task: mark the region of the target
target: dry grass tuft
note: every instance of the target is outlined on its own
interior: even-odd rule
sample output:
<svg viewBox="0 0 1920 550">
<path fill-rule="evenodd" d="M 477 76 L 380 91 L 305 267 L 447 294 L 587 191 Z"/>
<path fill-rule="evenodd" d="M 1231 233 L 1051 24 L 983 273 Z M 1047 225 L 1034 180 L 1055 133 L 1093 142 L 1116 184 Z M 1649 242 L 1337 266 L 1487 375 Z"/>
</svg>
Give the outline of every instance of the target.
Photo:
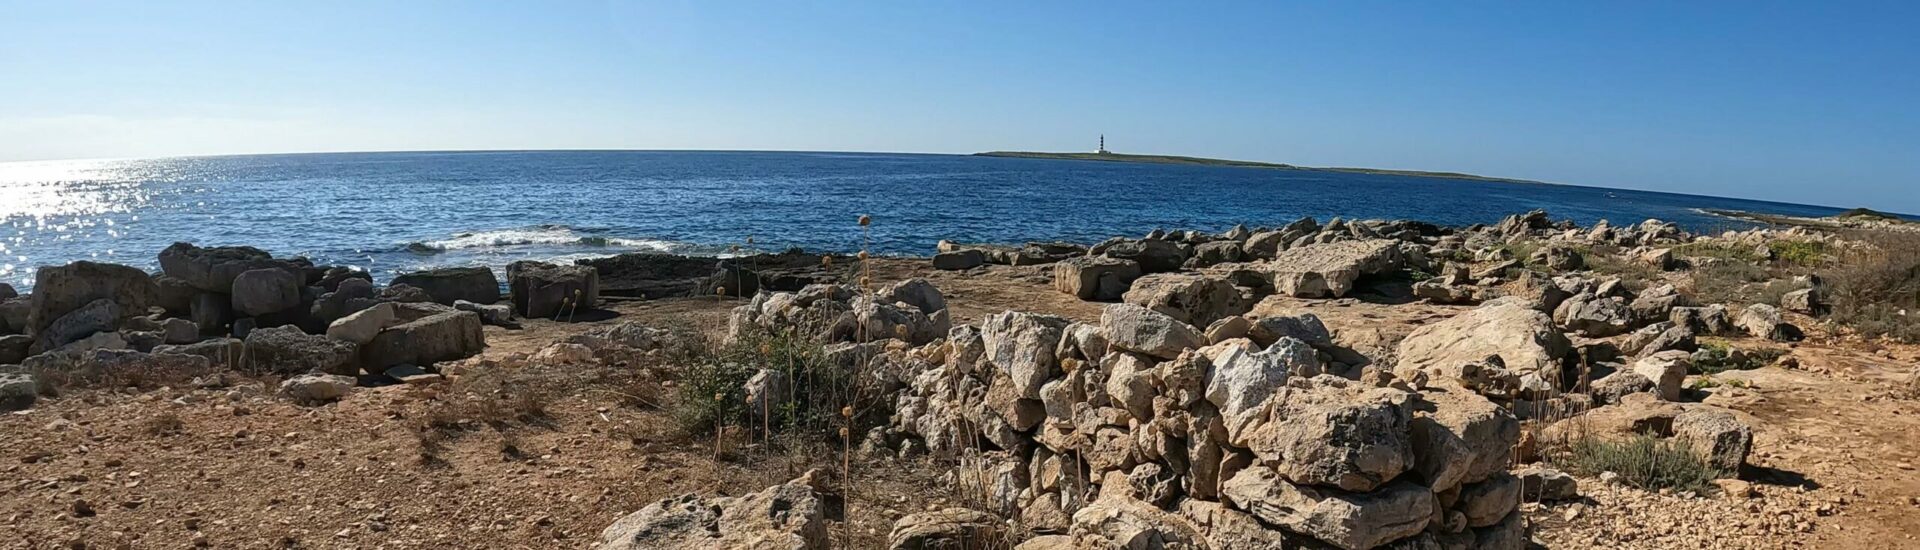
<svg viewBox="0 0 1920 550">
<path fill-rule="evenodd" d="M 1891 229 L 1855 231 L 1847 236 L 1866 245 L 1848 248 L 1833 265 L 1819 272 L 1829 286 L 1829 298 L 1832 306 L 1831 319 L 1852 328 L 1868 338 L 1884 336 L 1907 342 L 1920 342 L 1920 232 Z"/>
</svg>

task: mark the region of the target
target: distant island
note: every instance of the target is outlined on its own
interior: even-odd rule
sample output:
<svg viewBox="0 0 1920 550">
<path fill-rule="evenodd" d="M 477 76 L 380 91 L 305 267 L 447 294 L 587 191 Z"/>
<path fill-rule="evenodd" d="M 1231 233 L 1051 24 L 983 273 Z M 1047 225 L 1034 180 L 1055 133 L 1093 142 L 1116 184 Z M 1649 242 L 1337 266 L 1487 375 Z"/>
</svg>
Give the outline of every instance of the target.
<svg viewBox="0 0 1920 550">
<path fill-rule="evenodd" d="M 1290 170 L 1390 175 L 1458 179 L 1501 182 L 1551 185 L 1550 183 L 1530 180 L 1484 176 L 1467 173 L 1337 167 L 1307 167 L 1286 164 L 1183 156 L 1126 154 L 1106 152 L 1051 152 L 992 151 L 974 154 L 976 156 L 1068 160 L 1216 166 Z"/>
</svg>

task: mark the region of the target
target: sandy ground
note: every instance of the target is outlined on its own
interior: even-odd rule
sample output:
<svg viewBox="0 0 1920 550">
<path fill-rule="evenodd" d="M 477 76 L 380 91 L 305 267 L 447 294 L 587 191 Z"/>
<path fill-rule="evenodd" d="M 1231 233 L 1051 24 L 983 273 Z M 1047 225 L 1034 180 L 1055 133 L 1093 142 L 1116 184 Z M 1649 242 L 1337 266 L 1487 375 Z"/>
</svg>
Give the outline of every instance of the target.
<svg viewBox="0 0 1920 550">
<path fill-rule="evenodd" d="M 590 546 L 605 526 L 659 498 L 686 492 L 742 494 L 791 478 L 810 466 L 836 465 L 839 457 L 828 449 L 770 454 L 736 441 L 718 461 L 711 443 L 679 437 L 668 415 L 607 392 L 584 392 L 555 398 L 544 418 L 464 431 L 447 440 L 431 462 L 423 460 L 417 420 L 446 403 L 434 386 L 396 386 L 363 390 L 336 404 L 308 408 L 272 398 L 260 383 L 241 383 L 229 388 L 69 392 L 34 409 L 0 417 L 0 548 L 180 548 L 201 545 L 224 548 L 574 548 Z M 1685 503 L 1736 498 L 1629 495 L 1584 478 L 1583 490 L 1607 492 L 1569 514 L 1569 504 L 1530 507 L 1541 541 L 1563 541 L 1548 547 L 1681 548 L 1685 547 L 1920 548 L 1920 437 L 1920 402 L 1901 392 L 1920 350 L 1813 343 L 1792 350 L 1802 367 L 1722 374 L 1751 382 L 1746 390 L 1721 390 L 1708 401 L 1742 411 L 1755 420 L 1756 447 L 1747 477 L 1760 487 L 1756 498 L 1713 503 L 1717 516 L 1668 518 L 1668 533 L 1647 533 L 1647 509 L 1626 502 L 1655 502 L 1653 509 L 1685 509 Z M 876 266 L 877 282 L 924 275 L 942 289 L 959 323 L 1007 309 L 1042 311 L 1096 321 L 1101 304 L 1080 302 L 1050 289 L 1045 268 L 990 267 L 967 273 L 935 272 L 918 260 L 882 260 Z M 934 482 L 943 467 L 932 463 L 854 461 L 846 499 L 849 524 L 834 523 L 836 545 L 864 548 L 882 545 L 893 518 L 958 498 Z M 689 298 L 611 304 L 609 314 L 572 321 L 531 320 L 517 332 L 488 327 L 489 356 L 533 350 L 584 327 L 624 321 L 719 330 L 737 299 Z M 1260 311 L 1313 311 L 1350 342 L 1376 342 L 1384 349 L 1413 327 L 1457 312 L 1459 307 L 1399 303 L 1388 293 L 1338 300 L 1269 300 Z M 1807 529 L 1746 539 L 1713 536 L 1709 526 L 1768 522 L 1809 525 Z M 1658 498 L 1684 499 L 1661 507 Z M 1790 506 L 1792 522 L 1777 517 Z"/>
</svg>

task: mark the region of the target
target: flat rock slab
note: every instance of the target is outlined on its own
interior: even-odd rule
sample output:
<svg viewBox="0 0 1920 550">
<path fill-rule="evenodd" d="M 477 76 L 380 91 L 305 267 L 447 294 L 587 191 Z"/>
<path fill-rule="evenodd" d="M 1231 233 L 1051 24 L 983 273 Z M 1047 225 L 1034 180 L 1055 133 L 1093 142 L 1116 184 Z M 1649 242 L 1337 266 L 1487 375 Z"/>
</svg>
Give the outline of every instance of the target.
<svg viewBox="0 0 1920 550">
<path fill-rule="evenodd" d="M 1277 252 L 1272 260 L 1260 262 L 1219 264 L 1206 271 L 1256 277 L 1271 285 L 1275 293 L 1306 298 L 1341 297 L 1351 291 L 1356 280 L 1363 276 L 1387 273 L 1401 268 L 1403 261 L 1397 240 L 1374 239 L 1309 245 Z"/>
</svg>

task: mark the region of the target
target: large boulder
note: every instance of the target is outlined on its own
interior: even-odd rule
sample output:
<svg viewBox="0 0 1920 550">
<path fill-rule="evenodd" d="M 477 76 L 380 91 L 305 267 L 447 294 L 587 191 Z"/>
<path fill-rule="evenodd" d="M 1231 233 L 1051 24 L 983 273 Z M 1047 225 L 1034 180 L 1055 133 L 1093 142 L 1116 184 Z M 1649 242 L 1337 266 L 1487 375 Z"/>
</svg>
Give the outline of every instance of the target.
<svg viewBox="0 0 1920 550">
<path fill-rule="evenodd" d="M 38 396 L 38 385 L 37 380 L 31 373 L 17 372 L 5 372 L 0 374 L 0 412 L 7 412 L 23 410 L 30 408 L 35 404 Z"/>
<path fill-rule="evenodd" d="M 284 311 L 301 305 L 302 278 L 294 272 L 278 268 L 264 268 L 243 272 L 232 280 L 231 304 L 234 311 L 245 317 L 259 317 Z"/>
<path fill-rule="evenodd" d="M 690 494 L 663 499 L 618 520 L 602 532 L 597 550 L 695 550 L 718 549 L 793 550 L 825 550 L 830 546 L 827 519 L 828 505 L 820 493 L 815 471 L 798 479 L 739 497 L 702 497 Z"/>
<path fill-rule="evenodd" d="M 988 361 L 1010 377 L 1019 398 L 1040 399 L 1040 389 L 1058 370 L 1056 352 L 1069 321 L 1056 316 L 1009 311 L 985 317 L 982 323 L 980 335 L 985 347 L 985 356 Z"/>
<path fill-rule="evenodd" d="M 1250 466 L 1224 483 L 1223 495 L 1230 502 L 1267 523 L 1295 533 L 1306 535 L 1343 550 L 1365 550 L 1375 548 L 1389 542 L 1419 534 L 1432 519 L 1437 503 L 1433 493 L 1428 488 L 1406 481 L 1394 482 L 1374 491 L 1360 493 L 1313 487 L 1298 486 L 1283 479 L 1270 469 Z"/>
<path fill-rule="evenodd" d="M 1617 296 L 1603 296 L 1590 293 L 1583 293 L 1563 301 L 1554 310 L 1554 320 L 1567 328 L 1584 336 L 1598 338 L 1613 336 L 1628 332 L 1633 327 L 1634 317 L 1627 301 Z"/>
<path fill-rule="evenodd" d="M 168 316 L 185 317 L 189 315 L 195 299 L 202 291 L 182 279 L 161 274 L 152 276 L 156 290 L 155 300 L 152 305 L 163 308 Z"/>
<path fill-rule="evenodd" d="M 442 268 L 401 274 L 391 281 L 395 284 L 404 284 L 423 289 L 436 303 L 451 305 L 460 300 L 481 304 L 492 304 L 500 299 L 500 283 L 492 269 L 484 266 Z"/>
<path fill-rule="evenodd" d="M 67 312 L 40 329 L 35 335 L 29 353 L 36 353 L 56 349 L 95 334 L 114 331 L 121 323 L 124 311 L 117 301 L 106 298 L 102 298 Z"/>
<path fill-rule="evenodd" d="M 383 330 L 403 323 L 400 316 L 400 305 L 388 301 L 332 321 L 326 332 L 327 336 L 361 345 L 369 344 Z"/>
<path fill-rule="evenodd" d="M 1695 452 L 1704 458 L 1714 467 L 1729 475 L 1738 474 L 1752 446 L 1752 429 L 1730 411 L 1708 406 L 1693 406 L 1673 417 L 1673 433 L 1676 438 L 1687 443 Z"/>
<path fill-rule="evenodd" d="M 1346 295 L 1360 277 L 1388 273 L 1400 268 L 1404 259 L 1396 240 L 1372 239 L 1308 245 L 1278 252 L 1271 261 L 1258 264 L 1256 271 L 1264 273 L 1276 293 L 1297 297 L 1338 297 Z"/>
<path fill-rule="evenodd" d="M 1294 382 L 1276 392 L 1265 409 L 1266 419 L 1250 429 L 1227 428 L 1234 444 L 1251 450 L 1258 460 L 1292 483 L 1332 487 L 1350 491 L 1371 491 L 1407 470 L 1414 462 L 1410 431 L 1412 412 L 1411 394 L 1390 388 L 1364 388 L 1335 377 L 1323 376 Z"/>
<path fill-rule="evenodd" d="M 1691 364 L 1691 353 L 1680 350 L 1669 350 L 1655 353 L 1634 362 L 1630 372 L 1640 375 L 1653 383 L 1655 392 L 1663 401 L 1680 401 L 1684 381 Z"/>
<path fill-rule="evenodd" d="M 1137 279 L 1121 298 L 1127 303 L 1143 306 L 1168 315 L 1182 322 L 1197 326 L 1206 326 L 1219 319 L 1247 312 L 1251 306 L 1243 297 L 1239 288 L 1226 279 L 1200 274 L 1165 273 L 1144 276 Z"/>
<path fill-rule="evenodd" d="M 1083 300 L 1104 301 L 1118 300 L 1141 275 L 1140 265 L 1132 260 L 1101 256 L 1082 256 L 1061 261 L 1053 265 L 1053 283 L 1055 289 Z"/>
<path fill-rule="evenodd" d="M 1195 525 L 1180 515 L 1161 509 L 1150 503 L 1124 495 L 1108 494 L 1074 512 L 1071 519 L 1074 542 L 1061 549 L 1167 549 L 1208 548 L 1205 534 Z M 1027 544 L 1023 544 L 1018 550 L 1029 550 Z M 1038 546 L 1035 550 L 1047 550 L 1046 546 Z"/>
<path fill-rule="evenodd" d="M 1412 446 L 1414 459 L 1412 469 L 1434 492 L 1443 492 L 1465 483 L 1476 483 L 1506 469 L 1511 457 L 1511 451 L 1520 439 L 1520 423 L 1512 413 L 1474 392 L 1457 386 L 1443 385 L 1423 391 L 1414 405 L 1415 415 L 1411 423 Z"/>
<path fill-rule="evenodd" d="M 888 537 L 888 550 L 955 550 L 984 547 L 1003 540 L 1001 521 L 990 514 L 976 510 L 961 508 L 947 508 L 938 510 L 911 514 L 896 521 Z"/>
<path fill-rule="evenodd" d="M 0 336 L 0 365 L 7 365 L 18 364 L 29 356 L 29 350 L 33 342 L 33 338 L 25 335 L 14 334 L 10 335 Z"/>
<path fill-rule="evenodd" d="M 444 310 L 415 318 L 411 316 L 426 312 L 419 308 L 403 308 L 397 312 L 402 323 L 382 330 L 367 344 L 361 348 L 361 361 L 369 370 L 377 370 L 396 365 L 406 364 L 425 366 L 440 362 L 460 359 L 479 354 L 486 346 L 482 324 L 478 315 L 469 311 Z"/>
<path fill-rule="evenodd" d="M 524 317 L 535 318 L 552 318 L 563 310 L 576 311 L 595 307 L 599 299 L 599 277 L 595 268 L 581 265 L 560 265 L 530 261 L 521 261 L 510 264 L 507 269 L 510 290 L 515 312 Z"/>
<path fill-rule="evenodd" d="M 1143 273 L 1157 273 L 1177 271 L 1181 269 L 1189 254 L 1187 250 L 1172 242 L 1154 239 L 1145 239 L 1120 242 L 1107 247 L 1102 253 L 1108 257 L 1134 261 L 1138 263 Z"/>
<path fill-rule="evenodd" d="M 315 373 L 351 376 L 358 374 L 359 369 L 356 357 L 356 346 L 351 342 L 320 335 L 309 335 L 292 326 L 253 329 L 244 340 L 244 356 L 250 369 L 261 372 L 285 375 Z"/>
<path fill-rule="evenodd" d="M 1187 259 L 1183 266 L 1190 269 L 1206 267 L 1222 263 L 1241 261 L 1243 256 L 1242 244 L 1236 241 L 1226 240 L 1203 243 L 1194 246 L 1192 256 Z"/>
<path fill-rule="evenodd" d="M 1495 301 L 1445 320 L 1416 329 L 1399 344 L 1397 370 L 1404 372 L 1419 370 L 1436 371 L 1497 356 L 1508 370 L 1523 377 L 1532 376 L 1537 383 L 1558 384 L 1564 361 L 1572 351 L 1572 344 L 1554 325 L 1547 315 L 1518 302 L 1504 299 Z"/>
<path fill-rule="evenodd" d="M 1766 304 L 1750 304 L 1735 320 L 1733 324 L 1752 337 L 1778 341 L 1798 341 L 1803 335 L 1799 328 L 1782 320 L 1782 316 L 1777 307 Z"/>
<path fill-rule="evenodd" d="M 189 243 L 177 242 L 160 252 L 158 258 L 161 269 L 165 275 L 180 279 L 203 291 L 225 294 L 231 293 L 234 279 L 246 271 L 268 268 L 279 268 L 299 272 L 302 266 L 299 261 L 274 259 L 268 252 L 257 248 L 241 246 L 229 247 L 198 247 Z"/>
<path fill-rule="evenodd" d="M 1198 352 L 1207 357 L 1212 366 L 1205 382 L 1205 397 L 1225 418 L 1236 419 L 1251 413 L 1259 412 L 1276 391 L 1285 386 L 1289 377 L 1298 374 L 1312 376 L 1319 368 L 1317 357 L 1311 347 L 1305 343 L 1291 338 L 1284 338 L 1263 351 L 1244 340 L 1230 341 L 1201 348 Z"/>
<path fill-rule="evenodd" d="M 38 269 L 35 280 L 36 285 L 29 297 L 28 314 L 23 333 L 37 335 L 61 317 L 94 301 L 105 299 L 115 303 L 122 316 L 146 315 L 147 308 L 155 303 L 158 291 L 151 277 L 138 269 L 126 266 L 85 261 L 78 261 L 62 266 L 44 266 Z"/>
<path fill-rule="evenodd" d="M 916 277 L 887 285 L 875 292 L 875 300 L 882 303 L 905 303 L 917 309 L 924 314 L 931 315 L 947 308 L 943 295 L 932 283 L 923 278 Z M 939 331 L 944 335 L 946 328 Z"/>
<path fill-rule="evenodd" d="M 932 257 L 931 262 L 934 268 L 940 270 L 964 270 L 978 267 L 986 263 L 986 255 L 979 250 L 969 249 L 945 252 L 939 252 Z"/>
<path fill-rule="evenodd" d="M 1138 305 L 1124 303 L 1107 305 L 1102 311 L 1101 325 L 1112 347 L 1165 359 L 1175 358 L 1184 350 L 1208 345 L 1205 336 L 1199 330 L 1168 315 Z"/>
<path fill-rule="evenodd" d="M 232 338 L 214 338 L 189 344 L 156 346 L 152 351 L 152 355 L 193 355 L 207 358 L 212 364 L 233 368 L 241 365 L 248 351 L 243 340 Z"/>
<path fill-rule="evenodd" d="M 321 294 L 309 308 L 310 315 L 319 321 L 330 323 L 381 301 L 380 292 L 375 289 L 370 280 L 355 278 L 348 278 L 337 283 L 334 290 Z"/>
</svg>

